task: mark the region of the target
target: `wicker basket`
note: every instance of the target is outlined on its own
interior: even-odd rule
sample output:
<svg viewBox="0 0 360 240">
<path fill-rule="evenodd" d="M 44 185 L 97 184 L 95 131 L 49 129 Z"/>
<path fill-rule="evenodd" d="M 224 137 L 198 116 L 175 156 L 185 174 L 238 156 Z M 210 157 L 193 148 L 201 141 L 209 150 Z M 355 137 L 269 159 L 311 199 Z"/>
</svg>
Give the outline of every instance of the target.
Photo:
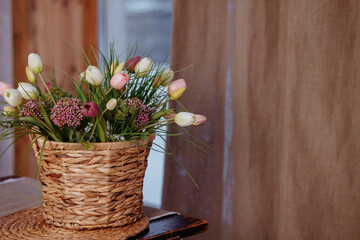
<svg viewBox="0 0 360 240">
<path fill-rule="evenodd" d="M 40 180 L 42 184 L 43 200 L 43 216 L 46 222 L 56 226 L 72 229 L 88 229 L 123 226 L 138 221 L 143 215 L 142 189 L 144 176 L 147 165 L 147 158 L 154 136 L 150 136 L 148 141 L 102 143 L 94 143 L 92 151 L 85 150 L 81 144 L 46 141 L 41 162 Z M 40 151 L 44 142 L 44 138 L 39 138 L 33 145 L 36 158 L 39 163 Z"/>
</svg>

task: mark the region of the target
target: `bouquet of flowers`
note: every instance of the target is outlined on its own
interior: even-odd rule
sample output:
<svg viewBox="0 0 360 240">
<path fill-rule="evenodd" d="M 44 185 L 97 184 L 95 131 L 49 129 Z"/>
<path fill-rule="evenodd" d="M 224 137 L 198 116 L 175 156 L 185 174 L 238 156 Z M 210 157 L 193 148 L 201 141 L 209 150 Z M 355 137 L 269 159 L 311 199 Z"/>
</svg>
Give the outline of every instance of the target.
<svg viewBox="0 0 360 240">
<path fill-rule="evenodd" d="M 42 74 L 43 64 L 39 54 L 29 53 L 26 74 L 29 82 L 19 82 L 17 90 L 0 81 L 0 93 L 9 105 L 5 106 L 0 118 L 0 140 L 27 135 L 31 135 L 31 143 L 38 161 L 38 176 L 41 180 L 43 196 L 43 216 L 46 222 L 62 227 L 73 229 L 88 229 L 121 226 L 139 221 L 145 223 L 142 211 L 142 185 L 147 162 L 146 158 L 155 135 L 166 141 L 165 136 L 176 136 L 206 152 L 198 143 L 201 141 L 190 135 L 183 127 L 191 125 L 197 125 L 207 120 L 204 116 L 191 113 L 182 107 L 186 111 L 177 113 L 168 107 L 168 101 L 177 101 L 186 89 L 186 83 L 184 79 L 173 80 L 175 72 L 165 64 L 154 64 L 150 58 L 137 56 L 130 53 L 122 62 L 111 47 L 109 60 L 99 50 L 100 61 L 95 57 L 95 63 L 91 64 L 89 58 L 85 53 L 83 59 L 86 71 L 81 72 L 76 79 L 65 73 L 72 89 L 67 90 L 56 80 L 54 67 L 46 79 Z M 164 126 L 170 127 L 173 122 L 182 128 L 181 132 L 168 131 Z M 181 164 L 177 161 L 184 169 L 186 173 L 196 185 L 195 181 Z M 192 138 L 183 138 L 181 134 L 187 134 Z M 172 153 L 166 152 L 171 156 L 176 159 Z"/>
<path fill-rule="evenodd" d="M 0 93 L 9 105 L 5 106 L 0 121 L 0 126 L 3 130 L 0 136 L 0 140 L 8 138 L 15 134 L 15 137 L 31 134 L 44 137 L 48 140 L 60 142 L 71 142 L 80 143 L 87 149 L 91 149 L 91 142 L 109 142 L 140 139 L 146 139 L 148 135 L 161 133 L 163 126 L 168 125 L 174 122 L 181 127 L 200 124 L 206 120 L 204 116 L 187 112 L 174 113 L 174 109 L 168 109 L 168 102 L 172 100 L 176 101 L 186 91 L 186 83 L 184 79 L 173 80 L 174 76 L 173 70 L 163 64 L 155 65 L 149 57 L 129 56 L 121 63 L 112 49 L 109 61 L 100 53 L 103 61 L 97 61 L 93 66 L 85 54 L 84 61 L 87 69 L 79 74 L 79 80 L 67 75 L 73 87 L 73 92 L 64 90 L 55 79 L 54 68 L 47 81 L 42 75 L 43 64 L 39 55 L 35 53 L 29 54 L 26 75 L 30 82 L 19 82 L 17 90 L 0 81 Z M 42 84 L 44 91 L 40 90 Z"/>
</svg>

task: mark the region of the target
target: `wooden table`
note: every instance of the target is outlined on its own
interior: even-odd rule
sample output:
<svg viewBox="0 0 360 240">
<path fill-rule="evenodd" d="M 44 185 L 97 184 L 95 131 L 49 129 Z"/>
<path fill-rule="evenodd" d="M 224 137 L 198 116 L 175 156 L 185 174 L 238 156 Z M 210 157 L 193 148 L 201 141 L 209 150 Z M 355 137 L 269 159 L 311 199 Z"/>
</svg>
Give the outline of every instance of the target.
<svg viewBox="0 0 360 240">
<path fill-rule="evenodd" d="M 137 236 L 130 239 L 180 239 L 206 231 L 208 227 L 207 221 L 200 219 L 184 216 L 183 215 L 149 207 L 144 206 L 144 212 L 150 219 L 150 223 L 149 228 Z M 38 184 L 35 180 L 28 178 L 17 179 L 13 182 L 1 182 L 6 179 L 9 181 L 9 178 L 0 178 L 0 212 L 0 217 L 21 210 L 40 205 L 39 196 Z"/>
</svg>

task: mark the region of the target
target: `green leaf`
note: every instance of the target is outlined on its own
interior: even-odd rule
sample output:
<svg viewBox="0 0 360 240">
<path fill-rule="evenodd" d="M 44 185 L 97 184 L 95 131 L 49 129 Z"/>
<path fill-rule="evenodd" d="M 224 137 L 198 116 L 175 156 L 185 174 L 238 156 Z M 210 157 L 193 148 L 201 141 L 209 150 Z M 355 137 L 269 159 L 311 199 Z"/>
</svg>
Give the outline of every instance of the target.
<svg viewBox="0 0 360 240">
<path fill-rule="evenodd" d="M 99 136 L 101 142 L 105 142 L 106 141 L 104 132 L 102 128 L 101 124 L 98 120 L 96 123 L 96 129 Z"/>
<path fill-rule="evenodd" d="M 83 146 L 85 150 L 92 151 L 93 147 L 91 143 L 87 140 L 83 140 L 80 142 L 82 146 Z"/>
<path fill-rule="evenodd" d="M 84 92 L 78 85 L 74 80 L 74 85 L 78 94 L 81 99 L 83 103 L 87 102 L 87 98 L 85 93 Z"/>
<path fill-rule="evenodd" d="M 100 107 L 101 102 L 96 95 L 96 93 L 95 95 L 92 91 L 91 93 L 91 97 L 94 102 Z"/>
<path fill-rule="evenodd" d="M 17 120 L 22 121 L 29 123 L 30 124 L 32 124 L 36 126 L 43 128 L 43 125 L 34 118 L 32 117 L 22 117 Z"/>
<path fill-rule="evenodd" d="M 53 130 L 54 130 L 54 129 L 50 120 L 45 110 L 43 105 L 42 104 L 40 99 L 39 102 L 38 100 L 40 110 L 46 124 Z"/>
</svg>

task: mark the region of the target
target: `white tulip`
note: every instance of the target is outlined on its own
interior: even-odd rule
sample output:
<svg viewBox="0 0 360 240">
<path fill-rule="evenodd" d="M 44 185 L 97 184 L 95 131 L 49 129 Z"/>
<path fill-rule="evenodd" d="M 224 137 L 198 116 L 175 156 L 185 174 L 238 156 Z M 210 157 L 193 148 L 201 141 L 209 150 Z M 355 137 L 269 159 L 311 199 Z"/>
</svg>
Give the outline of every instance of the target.
<svg viewBox="0 0 360 240">
<path fill-rule="evenodd" d="M 43 68 L 43 66 L 41 58 L 38 54 L 34 53 L 30 53 L 28 56 L 28 65 L 29 67 L 32 71 L 33 72 L 37 74 L 42 72 Z"/>
<path fill-rule="evenodd" d="M 106 105 L 106 108 L 111 111 L 114 110 L 117 104 L 117 100 L 114 98 L 113 98 L 109 100 Z"/>
<path fill-rule="evenodd" d="M 195 122 L 195 115 L 193 113 L 185 112 L 181 112 L 176 114 L 174 120 L 176 124 L 183 127 L 191 125 Z"/>
<path fill-rule="evenodd" d="M 38 98 L 39 97 L 39 93 L 36 87 L 29 83 L 21 82 L 17 85 L 19 85 L 17 89 L 21 94 L 24 99 L 29 100 L 33 100 Z"/>
<path fill-rule="evenodd" d="M 153 63 L 151 59 L 149 58 L 143 58 L 136 64 L 135 68 L 135 72 L 139 77 L 143 77 L 149 74 L 153 66 Z"/>
<path fill-rule="evenodd" d="M 174 72 L 169 68 L 166 69 L 162 72 L 160 76 L 161 76 L 160 81 L 161 81 L 161 85 L 163 86 L 167 86 L 174 78 Z"/>
<path fill-rule="evenodd" d="M 90 65 L 86 70 L 85 77 L 86 75 L 86 79 L 89 84 L 97 86 L 101 85 L 101 84 L 104 79 L 104 77 L 100 70 L 100 69 L 95 66 Z"/>
<path fill-rule="evenodd" d="M 30 82 L 34 82 L 36 81 L 36 77 L 32 70 L 27 66 L 26 67 L 26 75 Z"/>
<path fill-rule="evenodd" d="M 6 90 L 4 97 L 5 99 L 10 105 L 15 107 L 20 105 L 22 102 L 22 98 L 21 94 L 18 90 L 11 88 L 10 88 Z"/>
</svg>

